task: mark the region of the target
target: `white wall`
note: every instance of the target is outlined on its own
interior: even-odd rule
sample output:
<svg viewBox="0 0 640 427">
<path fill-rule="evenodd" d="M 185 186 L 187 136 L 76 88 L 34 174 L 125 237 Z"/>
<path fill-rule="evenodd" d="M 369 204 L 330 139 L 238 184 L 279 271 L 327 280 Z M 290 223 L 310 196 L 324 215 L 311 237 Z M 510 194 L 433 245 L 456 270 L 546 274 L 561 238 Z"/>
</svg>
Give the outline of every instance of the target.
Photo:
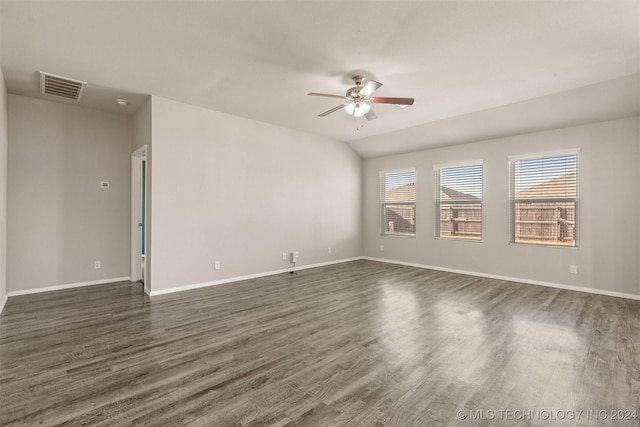
<svg viewBox="0 0 640 427">
<path fill-rule="evenodd" d="M 414 153 L 372 159 L 364 161 L 364 256 L 488 275 L 503 276 L 537 282 L 589 288 L 601 291 L 640 296 L 640 175 L 640 118 L 631 118 L 422 151 Z M 509 192 L 508 156 L 557 150 L 580 147 L 580 204 L 579 248 L 564 248 L 509 244 L 508 196 Z M 433 165 L 477 159 L 484 159 L 483 241 L 477 242 L 434 239 L 434 180 Z M 417 167 L 417 233 L 415 238 L 380 236 L 379 171 L 412 167 Z M 578 265 L 579 275 L 569 274 L 570 264 Z M 379 245 L 384 245 L 384 251 L 380 252 Z"/>
<path fill-rule="evenodd" d="M 131 152 L 133 152 L 145 145 L 149 148 L 152 143 L 152 124 L 151 95 L 148 98 L 135 114 L 132 121 L 132 131 Z"/>
<path fill-rule="evenodd" d="M 299 265 L 306 265 L 362 256 L 362 199 L 362 160 L 343 143 L 296 131 L 229 115 L 160 98 L 152 97 L 152 127 L 153 151 L 151 181 L 153 206 L 151 214 L 153 263 L 151 267 L 151 293 L 168 289 L 284 269 L 289 264 L 282 260 L 282 251 L 300 251 Z M 221 270 L 214 271 L 215 260 L 221 261 Z M 332 254 L 327 253 L 327 247 L 332 247 Z"/>
<path fill-rule="evenodd" d="M 125 277 L 129 275 L 130 215 L 130 152 L 143 145 L 148 145 L 150 197 L 148 254 L 154 253 L 154 264 L 148 260 L 147 285 L 152 293 L 284 269 L 289 264 L 280 258 L 283 251 L 300 250 L 300 266 L 329 262 L 361 256 L 545 283 L 566 285 L 640 296 L 640 168 L 640 119 L 636 117 L 367 160 L 363 162 L 343 143 L 152 96 L 133 118 L 8 94 L 8 138 L 0 131 L 0 177 L 4 144 L 8 144 L 8 195 L 0 204 L 7 204 L 7 291 L 17 293 L 55 286 Z M 563 149 L 580 147 L 580 246 L 574 249 L 508 244 L 508 156 Z M 433 165 L 482 158 L 485 165 L 485 187 L 483 239 L 481 243 L 434 239 Z M 418 216 L 416 238 L 382 237 L 379 233 L 379 171 L 413 166 L 418 168 Z M 100 180 L 112 181 L 110 191 L 97 188 Z M 578 264 L 579 275 L 569 275 L 569 264 Z M 102 270 L 92 268 L 95 259 L 102 260 Z M 213 270 L 214 260 L 221 260 L 222 270 Z M 0 127 L 4 115 L 0 98 Z M 0 96 L 7 96 L 3 83 Z"/>
<path fill-rule="evenodd" d="M 7 131 L 7 92 L 1 67 L 0 69 L 0 313 L 1 313 L 7 298 L 6 281 L 6 234 L 7 230 L 6 225 L 7 191 L 7 142 L 8 138 Z"/>
<path fill-rule="evenodd" d="M 131 117 L 124 115 L 110 113 L 10 94 L 8 98 L 8 128 L 7 289 L 10 294 L 57 286 L 125 278 L 129 277 L 130 235 L 130 177 Z M 111 189 L 100 189 L 99 181 L 110 181 Z M 102 269 L 94 269 L 94 260 L 101 260 Z"/>
</svg>

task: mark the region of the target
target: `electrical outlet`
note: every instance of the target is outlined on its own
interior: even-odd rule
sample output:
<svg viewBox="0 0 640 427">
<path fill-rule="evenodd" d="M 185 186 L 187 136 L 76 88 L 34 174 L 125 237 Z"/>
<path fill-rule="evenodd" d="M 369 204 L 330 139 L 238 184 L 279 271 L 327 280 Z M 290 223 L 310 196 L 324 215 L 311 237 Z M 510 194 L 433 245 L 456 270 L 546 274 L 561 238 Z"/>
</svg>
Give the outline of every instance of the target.
<svg viewBox="0 0 640 427">
<path fill-rule="evenodd" d="M 282 260 L 285 260 L 286 262 L 287 258 L 287 252 L 283 252 L 282 255 Z"/>
<path fill-rule="evenodd" d="M 330 247 L 328 247 L 327 253 L 330 254 L 332 253 L 332 248 Z"/>
<path fill-rule="evenodd" d="M 101 267 L 101 261 L 94 261 L 94 269 L 100 269 Z"/>
<path fill-rule="evenodd" d="M 215 261 L 214 265 L 214 269 L 216 270 L 220 270 L 221 269 L 221 265 L 220 261 Z"/>
<path fill-rule="evenodd" d="M 380 245 L 380 251 L 384 251 L 384 245 Z"/>
<path fill-rule="evenodd" d="M 578 269 L 577 265 L 570 265 L 570 270 L 568 271 L 572 274 L 578 274 Z"/>
</svg>

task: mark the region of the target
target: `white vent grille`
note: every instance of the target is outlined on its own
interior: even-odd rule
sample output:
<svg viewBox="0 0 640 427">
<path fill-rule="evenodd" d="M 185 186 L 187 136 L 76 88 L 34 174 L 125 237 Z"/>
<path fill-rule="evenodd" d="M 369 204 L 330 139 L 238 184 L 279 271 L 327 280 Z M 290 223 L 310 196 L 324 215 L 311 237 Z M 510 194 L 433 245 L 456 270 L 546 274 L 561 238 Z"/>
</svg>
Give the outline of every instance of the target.
<svg viewBox="0 0 640 427">
<path fill-rule="evenodd" d="M 40 71 L 40 92 L 43 94 L 57 96 L 78 101 L 81 97 L 85 87 L 88 83 L 80 81 L 47 73 Z"/>
</svg>

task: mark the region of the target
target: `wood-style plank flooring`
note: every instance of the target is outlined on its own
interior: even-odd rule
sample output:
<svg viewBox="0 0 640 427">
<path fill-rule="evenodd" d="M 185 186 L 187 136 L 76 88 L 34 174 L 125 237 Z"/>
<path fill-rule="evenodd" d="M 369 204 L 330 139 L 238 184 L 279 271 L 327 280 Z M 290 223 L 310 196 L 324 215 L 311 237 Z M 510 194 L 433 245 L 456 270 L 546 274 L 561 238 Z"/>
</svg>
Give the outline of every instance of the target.
<svg viewBox="0 0 640 427">
<path fill-rule="evenodd" d="M 0 318 L 0 425 L 35 425 L 358 426 L 538 426 L 640 426 L 640 301 L 622 299 L 362 260 L 302 271 L 296 276 L 279 275 L 150 298 L 145 295 L 140 284 L 127 282 L 10 298 Z"/>
</svg>

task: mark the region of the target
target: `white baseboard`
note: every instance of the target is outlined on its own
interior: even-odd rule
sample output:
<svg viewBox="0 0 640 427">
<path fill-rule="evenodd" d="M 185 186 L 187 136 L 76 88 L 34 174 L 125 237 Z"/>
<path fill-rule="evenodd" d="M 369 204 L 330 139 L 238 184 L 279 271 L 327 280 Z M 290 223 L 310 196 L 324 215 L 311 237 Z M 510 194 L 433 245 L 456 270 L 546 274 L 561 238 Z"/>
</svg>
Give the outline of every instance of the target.
<svg viewBox="0 0 640 427">
<path fill-rule="evenodd" d="M 177 292 L 213 286 L 247 280 L 274 275 L 286 273 L 289 269 L 282 269 L 271 271 L 258 273 L 213 281 L 193 284 L 159 290 L 152 290 L 148 292 L 145 290 L 149 296 L 155 296 Z M 363 259 L 363 257 L 356 257 L 352 258 L 343 259 L 301 266 L 297 266 L 295 270 L 302 270 L 319 267 L 343 263 Z"/>
<path fill-rule="evenodd" d="M 127 277 L 110 278 L 106 279 L 102 279 L 91 281 L 68 284 L 59 285 L 47 287 L 29 289 L 25 290 L 11 291 L 7 293 L 7 297 L 30 294 L 53 291 L 69 289 L 80 287 L 105 284 L 116 282 L 129 281 L 131 277 L 127 276 Z"/>
<path fill-rule="evenodd" d="M 302 270 L 348 262 L 364 259 L 374 261 L 434 270 L 494 279 L 575 291 L 636 300 L 640 300 L 640 295 L 603 290 L 535 280 L 470 271 L 386 259 L 361 256 L 295 267 L 298 270 Z M 285 273 L 289 270 L 288 268 L 213 281 L 187 285 L 155 291 L 148 289 L 145 283 L 144 292 L 150 296 L 154 296 L 224 284 Z M 0 315 L 9 297 L 30 294 L 60 290 L 125 281 L 129 281 L 131 277 L 114 278 L 60 285 L 55 286 L 8 292 L 0 303 Z"/>
<path fill-rule="evenodd" d="M 0 314 L 1 314 L 3 310 L 8 299 L 8 295 L 5 295 L 0 302 Z"/>
<path fill-rule="evenodd" d="M 408 266 L 447 272 L 501 280 L 548 287 L 595 294 L 636 300 L 640 300 L 640 295 L 624 293 L 569 285 L 514 277 L 475 272 L 428 265 L 369 257 L 363 257 L 363 259 L 381 262 Z"/>
</svg>

